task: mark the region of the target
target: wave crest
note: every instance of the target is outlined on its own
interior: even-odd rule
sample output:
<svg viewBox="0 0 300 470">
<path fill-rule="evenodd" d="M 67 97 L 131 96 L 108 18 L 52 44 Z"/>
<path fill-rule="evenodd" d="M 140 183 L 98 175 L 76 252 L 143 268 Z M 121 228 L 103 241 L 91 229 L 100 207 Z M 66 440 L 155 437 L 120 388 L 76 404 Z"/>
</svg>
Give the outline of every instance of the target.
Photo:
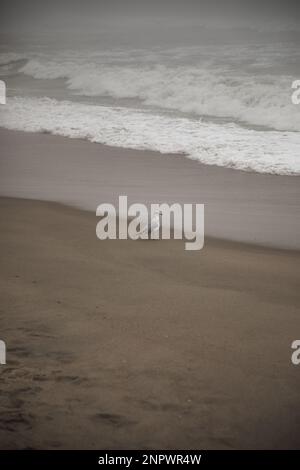
<svg viewBox="0 0 300 470">
<path fill-rule="evenodd" d="M 107 96 L 118 99 L 129 98 L 137 99 L 146 106 L 179 111 L 200 116 L 211 116 L 243 122 L 247 124 L 263 126 L 279 130 L 300 131 L 300 116 L 299 109 L 291 103 L 291 84 L 293 80 L 292 76 L 276 76 L 267 74 L 233 73 L 228 70 L 215 67 L 196 67 L 184 65 L 119 65 L 88 63 L 73 61 L 42 61 L 35 59 L 30 59 L 19 71 L 38 79 L 53 79 L 62 78 L 66 79 L 68 89 L 85 96 Z"/>
<path fill-rule="evenodd" d="M 47 98 L 23 98 L 17 97 L 8 99 L 7 104 L 1 108 L 0 121 L 0 126 L 7 128 L 31 132 L 41 132 L 45 131 L 55 134 L 75 138 L 84 138 L 94 142 L 115 146 L 137 149 L 147 149 L 167 153 L 179 153 L 203 163 L 259 172 L 286 175 L 300 175 L 300 134 L 295 132 L 263 131 L 245 129 L 234 124 L 227 124 L 223 125 L 203 122 L 200 120 L 156 115 L 145 111 L 139 111 L 127 108 L 115 108 L 64 101 L 58 101 Z"/>
</svg>

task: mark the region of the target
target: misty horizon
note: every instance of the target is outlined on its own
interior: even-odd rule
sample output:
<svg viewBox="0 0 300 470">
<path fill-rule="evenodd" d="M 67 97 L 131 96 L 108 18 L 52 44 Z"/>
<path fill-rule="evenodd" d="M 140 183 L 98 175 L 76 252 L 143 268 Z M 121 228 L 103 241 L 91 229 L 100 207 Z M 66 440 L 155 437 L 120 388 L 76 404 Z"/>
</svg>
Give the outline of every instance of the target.
<svg viewBox="0 0 300 470">
<path fill-rule="evenodd" d="M 130 29 L 149 28 L 157 29 L 174 27 L 178 29 L 190 26 L 195 27 L 200 25 L 209 28 L 212 23 L 228 24 L 228 28 L 255 28 L 257 24 L 268 27 L 268 23 L 287 23 L 298 25 L 300 10 L 297 2 L 284 2 L 267 0 L 253 2 L 228 0 L 224 2 L 208 0 L 197 1 L 193 0 L 184 1 L 174 0 L 157 2 L 127 0 L 119 1 L 101 1 L 89 0 L 84 2 L 79 0 L 65 0 L 48 2 L 32 0 L 25 2 L 18 0 L 4 0 L 1 7 L 0 32 L 21 33 L 64 32 L 76 34 L 76 32 L 96 33 L 101 28 L 107 30 L 114 28 L 130 32 Z"/>
</svg>

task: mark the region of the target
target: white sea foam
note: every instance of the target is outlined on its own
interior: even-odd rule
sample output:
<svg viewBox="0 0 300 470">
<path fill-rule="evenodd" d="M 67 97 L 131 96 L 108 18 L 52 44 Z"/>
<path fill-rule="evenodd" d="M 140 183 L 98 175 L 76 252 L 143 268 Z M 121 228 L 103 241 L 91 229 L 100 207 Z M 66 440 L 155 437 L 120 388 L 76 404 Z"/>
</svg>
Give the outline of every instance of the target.
<svg viewBox="0 0 300 470">
<path fill-rule="evenodd" d="M 148 57 L 147 62 L 131 63 L 125 56 L 99 57 L 92 62 L 81 56 L 71 60 L 60 59 L 56 60 L 48 60 L 39 58 L 29 60 L 19 71 L 37 79 L 50 79 L 65 78 L 67 87 L 75 94 L 98 97 L 108 96 L 116 99 L 134 98 L 147 107 L 167 109 L 200 116 L 212 116 L 230 119 L 234 122 L 238 121 L 253 125 L 265 126 L 278 130 L 289 130 L 300 131 L 300 110 L 291 103 L 291 86 L 294 76 L 285 74 L 272 75 L 270 71 L 278 59 L 274 50 L 266 56 L 256 52 L 256 63 L 247 63 L 251 57 L 249 50 L 245 59 L 245 51 L 237 49 L 233 58 L 233 51 L 224 48 L 222 55 L 215 57 L 209 53 L 209 48 L 206 48 L 206 55 L 201 57 L 200 65 L 179 64 L 180 51 L 176 51 L 177 61 L 166 64 L 152 62 Z M 240 65 L 239 69 L 233 69 L 234 58 Z M 197 56 L 197 50 L 188 52 Z"/>
<path fill-rule="evenodd" d="M 75 138 L 83 138 L 108 145 L 138 149 L 148 149 L 158 151 L 162 153 L 182 153 L 193 159 L 203 163 L 273 174 L 290 175 L 300 175 L 300 136 L 299 132 L 263 131 L 246 129 L 235 124 L 219 124 L 203 122 L 199 119 L 172 117 L 126 108 L 116 108 L 84 104 L 66 101 L 58 101 L 47 98 L 25 98 L 15 97 L 8 100 L 7 105 L 0 108 L 0 126 L 10 129 L 14 129 L 32 132 L 41 132 L 45 131 L 55 134 Z"/>
</svg>

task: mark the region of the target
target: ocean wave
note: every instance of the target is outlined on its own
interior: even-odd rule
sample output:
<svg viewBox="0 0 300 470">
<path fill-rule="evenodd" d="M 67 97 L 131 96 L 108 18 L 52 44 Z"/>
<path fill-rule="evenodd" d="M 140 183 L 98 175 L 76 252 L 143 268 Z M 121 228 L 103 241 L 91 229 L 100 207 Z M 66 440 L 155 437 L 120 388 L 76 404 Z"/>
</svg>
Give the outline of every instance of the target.
<svg viewBox="0 0 300 470">
<path fill-rule="evenodd" d="M 28 59 L 28 55 L 24 53 L 6 52 L 4 52 L 0 54 L 0 66 L 4 65 L 8 65 L 14 62 L 16 62 L 22 60 Z"/>
<path fill-rule="evenodd" d="M 203 122 L 199 119 L 177 118 L 126 108 L 116 108 L 84 104 L 66 101 L 59 101 L 47 98 L 26 98 L 16 97 L 8 99 L 6 106 L 1 107 L 0 120 L 0 127 L 31 132 L 47 132 L 72 138 L 82 138 L 108 145 L 136 149 L 147 149 L 167 153 L 180 153 L 205 164 L 216 165 L 238 169 L 282 175 L 300 175 L 300 134 L 293 132 L 265 131 L 246 129 L 234 124 L 219 124 Z"/>
<path fill-rule="evenodd" d="M 206 62 L 200 66 L 181 65 L 175 64 L 168 65 L 156 64 L 127 64 L 93 63 L 75 60 L 46 60 L 32 59 L 19 69 L 20 72 L 37 79 L 65 79 L 68 89 L 74 93 L 86 96 L 138 99 L 144 106 L 166 109 L 201 116 L 211 116 L 229 119 L 251 125 L 265 126 L 277 130 L 300 131 L 300 116 L 299 109 L 291 103 L 291 84 L 295 77 L 288 75 L 271 75 L 268 70 L 279 59 L 275 54 L 260 58 L 253 64 L 247 65 L 247 72 L 232 70 L 233 53 L 227 55 L 225 50 L 222 66 L 209 57 L 205 58 Z M 242 53 L 239 57 L 240 69 L 244 66 Z M 265 65 L 267 71 L 264 73 L 256 72 L 258 68 L 263 69 Z"/>
</svg>

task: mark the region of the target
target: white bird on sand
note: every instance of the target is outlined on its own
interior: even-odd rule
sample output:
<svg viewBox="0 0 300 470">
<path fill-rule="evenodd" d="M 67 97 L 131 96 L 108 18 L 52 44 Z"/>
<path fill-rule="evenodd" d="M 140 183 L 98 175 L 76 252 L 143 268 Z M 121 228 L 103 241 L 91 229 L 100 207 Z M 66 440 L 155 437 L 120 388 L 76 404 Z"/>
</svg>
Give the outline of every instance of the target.
<svg viewBox="0 0 300 470">
<path fill-rule="evenodd" d="M 153 239 L 157 239 L 159 236 L 159 232 L 161 224 L 161 222 L 160 218 L 162 214 L 162 212 L 157 209 L 153 214 L 152 218 L 141 228 L 140 235 L 142 235 L 142 238 L 146 238 L 151 239 L 153 236 Z"/>
</svg>

